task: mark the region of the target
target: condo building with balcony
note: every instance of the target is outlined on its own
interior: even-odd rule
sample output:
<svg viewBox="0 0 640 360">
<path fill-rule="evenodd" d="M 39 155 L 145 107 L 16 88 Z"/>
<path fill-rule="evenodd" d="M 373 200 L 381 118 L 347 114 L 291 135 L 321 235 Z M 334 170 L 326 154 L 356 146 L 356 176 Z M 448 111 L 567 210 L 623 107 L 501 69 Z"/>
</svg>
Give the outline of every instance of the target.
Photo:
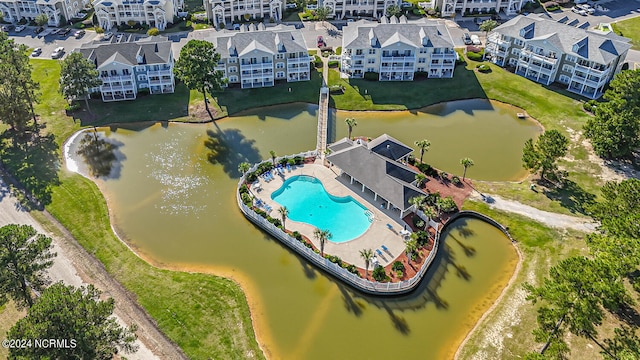
<svg viewBox="0 0 640 360">
<path fill-rule="evenodd" d="M 530 15 L 516 17 L 498 27 L 488 36 L 485 55 L 489 60 L 500 66 L 513 68 L 516 74 L 545 85 L 555 82 L 566 85 L 568 90 L 594 100 L 601 96 L 606 85 L 621 69 L 630 46 L 629 39 L 610 33 L 582 29 L 543 17 Z"/>
<path fill-rule="evenodd" d="M 0 0 L 0 13 L 2 13 L 4 21 L 14 23 L 23 19 L 30 20 L 34 20 L 39 14 L 46 14 L 48 18 L 48 26 L 55 26 L 66 25 L 70 19 L 84 16 L 80 12 L 89 2 L 89 0 Z"/>
<path fill-rule="evenodd" d="M 279 25 L 267 28 L 261 22 L 257 27 L 253 24 L 241 26 L 240 31 L 231 31 L 225 30 L 212 33 L 210 38 L 205 39 L 214 44 L 216 51 L 222 56 L 215 70 L 222 71 L 229 84 L 240 84 L 241 88 L 254 88 L 274 86 L 276 81 L 296 82 L 310 80 L 310 59 L 305 41 L 301 32 L 293 26 Z"/>
<path fill-rule="evenodd" d="M 108 31 L 115 26 L 126 24 L 131 21 L 157 28 L 162 31 L 166 29 L 167 24 L 172 23 L 178 18 L 178 13 L 184 6 L 184 0 L 95 0 L 93 5 L 99 26 Z"/>
<path fill-rule="evenodd" d="M 271 19 L 275 22 L 279 22 L 282 18 L 283 11 L 286 1 L 282 0 L 202 0 L 208 20 L 210 19 L 215 27 L 219 28 L 221 24 L 229 25 L 235 21 L 241 21 L 247 17 L 250 19 L 259 19 L 257 18 Z"/>
<path fill-rule="evenodd" d="M 106 102 L 136 99 L 138 92 L 143 89 L 147 89 L 152 94 L 174 93 L 175 81 L 173 73 L 174 58 L 172 53 L 171 42 L 165 38 L 151 37 L 135 42 L 107 43 L 95 41 L 74 50 L 80 52 L 86 58 L 95 64 L 103 84 L 98 88 L 92 90 L 101 92 L 102 100 Z"/>
<path fill-rule="evenodd" d="M 392 5 L 401 6 L 402 0 L 319 0 L 318 6 L 328 7 L 329 11 L 329 18 L 336 18 L 340 19 L 359 16 L 366 16 L 378 18 L 382 18 L 386 13 L 387 8 Z"/>
<path fill-rule="evenodd" d="M 507 15 L 515 15 L 520 12 L 524 5 L 532 0 L 431 0 L 432 6 L 434 8 L 442 9 L 441 10 L 442 17 L 449 17 L 457 13 L 464 15 L 468 13 L 496 13 L 503 12 Z"/>
<path fill-rule="evenodd" d="M 383 17 L 381 23 L 364 21 L 350 22 L 343 30 L 341 77 L 363 78 L 365 73 L 377 73 L 379 81 L 412 81 L 416 73 L 422 73 L 431 78 L 453 78 L 456 59 L 453 40 L 446 26 L 440 21 L 427 20 L 420 22 L 407 23 L 403 15 L 400 19 Z"/>
</svg>

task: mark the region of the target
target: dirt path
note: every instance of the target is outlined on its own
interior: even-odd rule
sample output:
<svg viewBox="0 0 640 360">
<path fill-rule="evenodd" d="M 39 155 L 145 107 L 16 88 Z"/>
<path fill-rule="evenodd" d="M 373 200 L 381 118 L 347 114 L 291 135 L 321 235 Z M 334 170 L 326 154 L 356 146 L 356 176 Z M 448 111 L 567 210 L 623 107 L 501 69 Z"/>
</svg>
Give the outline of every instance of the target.
<svg viewBox="0 0 640 360">
<path fill-rule="evenodd" d="M 39 232 L 45 234 L 53 239 L 54 250 L 57 254 L 54 264 L 47 274 L 53 282 L 62 281 L 66 284 L 76 286 L 85 285 L 91 283 L 103 292 L 103 297 L 112 297 L 115 301 L 115 315 L 119 323 L 129 325 L 136 323 L 138 327 L 137 333 L 138 338 L 136 342 L 139 348 L 135 354 L 124 354 L 129 359 L 147 360 L 152 359 L 187 359 L 181 350 L 160 332 L 155 323 L 135 301 L 132 295 L 108 274 L 100 262 L 84 250 L 65 228 L 61 225 L 49 214 L 45 212 L 45 215 L 63 236 L 54 236 L 46 231 L 42 227 L 28 212 L 23 210 L 14 197 L 10 195 L 6 185 L 0 178 L 0 227 L 9 224 L 25 224 L 33 226 Z"/>
<path fill-rule="evenodd" d="M 484 194 L 484 198 L 476 192 L 471 195 L 472 199 L 486 202 L 492 208 L 522 215 L 551 227 L 564 229 L 568 228 L 585 232 L 593 232 L 597 226 L 595 222 L 582 218 L 567 215 L 544 211 L 516 201 L 504 199 L 496 195 Z"/>
</svg>

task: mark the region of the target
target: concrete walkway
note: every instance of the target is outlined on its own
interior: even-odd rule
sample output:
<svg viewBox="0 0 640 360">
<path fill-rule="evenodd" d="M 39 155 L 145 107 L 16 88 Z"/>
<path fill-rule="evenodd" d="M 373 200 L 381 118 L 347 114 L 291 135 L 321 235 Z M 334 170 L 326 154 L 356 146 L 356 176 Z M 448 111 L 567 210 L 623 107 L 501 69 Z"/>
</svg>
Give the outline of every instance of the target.
<svg viewBox="0 0 640 360">
<path fill-rule="evenodd" d="M 251 189 L 252 193 L 259 199 L 268 204 L 273 209 L 268 215 L 278 219 L 282 218 L 277 210 L 281 205 L 271 199 L 271 194 L 282 186 L 283 182 L 292 176 L 301 175 L 313 176 L 321 181 L 326 191 L 332 195 L 341 197 L 350 196 L 360 203 L 373 213 L 373 220 L 370 226 L 363 235 L 347 242 L 335 243 L 328 240 L 325 244 L 325 253 L 337 256 L 348 263 L 364 268 L 364 261 L 360 256 L 360 250 L 365 249 L 380 250 L 383 256 L 377 255 L 377 259 L 382 266 L 392 263 L 405 249 L 405 243 L 399 232 L 405 227 L 397 212 L 379 208 L 382 202 L 373 200 L 373 196 L 367 192 L 361 192 L 355 184 L 349 186 L 348 180 L 336 174 L 334 168 L 330 169 L 321 164 L 318 159 L 316 164 L 307 164 L 303 166 L 297 166 L 282 176 L 275 176 L 274 180 L 267 182 L 260 180 L 262 190 L 258 191 Z M 297 231 L 309 238 L 319 250 L 320 245 L 313 235 L 315 227 L 309 224 L 286 219 L 286 230 Z M 382 249 L 382 245 L 386 246 L 389 251 L 387 252 Z M 391 230 L 387 225 L 391 225 Z"/>
</svg>

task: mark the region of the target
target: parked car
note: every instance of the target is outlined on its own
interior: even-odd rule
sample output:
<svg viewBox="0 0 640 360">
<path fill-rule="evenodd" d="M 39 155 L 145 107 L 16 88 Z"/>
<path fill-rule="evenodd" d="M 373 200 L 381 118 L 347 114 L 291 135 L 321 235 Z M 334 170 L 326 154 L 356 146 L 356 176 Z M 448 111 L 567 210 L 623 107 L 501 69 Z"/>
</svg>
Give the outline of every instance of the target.
<svg viewBox="0 0 640 360">
<path fill-rule="evenodd" d="M 317 10 L 317 4 L 308 4 L 306 7 L 307 10 Z"/>
<path fill-rule="evenodd" d="M 85 33 L 85 30 L 80 30 L 76 32 L 75 31 L 74 37 L 77 39 L 81 38 Z"/>
<path fill-rule="evenodd" d="M 57 59 L 63 56 L 64 52 L 64 47 L 59 47 L 55 49 L 51 56 L 53 60 L 54 59 Z"/>
<path fill-rule="evenodd" d="M 293 10 L 297 9 L 297 5 L 294 3 L 289 3 L 285 5 L 286 10 L 287 9 L 291 9 Z"/>
<path fill-rule="evenodd" d="M 59 28 L 54 28 L 56 29 L 52 29 L 50 32 L 50 34 L 54 35 L 58 34 L 61 31 L 63 30 Z"/>
<path fill-rule="evenodd" d="M 234 24 L 233 25 L 233 30 L 240 30 L 240 26 L 241 28 L 240 24 L 236 24 L 238 23 Z"/>
<path fill-rule="evenodd" d="M 404 8 L 409 8 L 413 7 L 413 4 L 409 2 L 404 1 L 401 3 L 401 7 Z"/>
<path fill-rule="evenodd" d="M 44 27 L 41 26 L 39 27 L 34 30 L 35 34 L 38 34 L 44 31 L 45 30 Z"/>
<path fill-rule="evenodd" d="M 462 37 L 463 41 L 465 45 L 469 45 L 473 44 L 473 43 L 469 34 L 468 33 L 464 33 Z"/>
<path fill-rule="evenodd" d="M 26 29 L 26 26 L 24 25 L 20 25 L 15 28 L 15 32 L 19 33 L 20 32 L 21 32 Z"/>
<path fill-rule="evenodd" d="M 578 6 L 571 7 L 573 12 L 586 17 L 587 13 L 586 11 L 582 9 L 577 7 Z"/>
<path fill-rule="evenodd" d="M 595 13 L 595 9 L 589 5 L 587 4 L 583 4 L 585 5 L 577 5 L 575 6 L 583 10 L 588 14 L 591 15 Z"/>
<path fill-rule="evenodd" d="M 34 57 L 40 56 L 42 52 L 42 48 L 38 47 L 36 48 L 32 51 L 31 56 Z"/>
<path fill-rule="evenodd" d="M 317 44 L 318 48 L 321 48 L 326 46 L 326 44 L 322 36 L 318 36 L 317 39 Z"/>
<path fill-rule="evenodd" d="M 477 35 L 471 35 L 471 38 L 470 36 L 473 45 L 481 45 L 482 43 Z"/>
<path fill-rule="evenodd" d="M 108 41 L 106 40 L 110 40 L 113 36 L 114 34 L 111 32 L 105 32 L 103 36 L 103 40 Z"/>
<path fill-rule="evenodd" d="M 2 26 L 1 30 L 7 32 L 11 31 L 15 29 L 15 26 L 11 24 L 7 25 Z"/>
</svg>

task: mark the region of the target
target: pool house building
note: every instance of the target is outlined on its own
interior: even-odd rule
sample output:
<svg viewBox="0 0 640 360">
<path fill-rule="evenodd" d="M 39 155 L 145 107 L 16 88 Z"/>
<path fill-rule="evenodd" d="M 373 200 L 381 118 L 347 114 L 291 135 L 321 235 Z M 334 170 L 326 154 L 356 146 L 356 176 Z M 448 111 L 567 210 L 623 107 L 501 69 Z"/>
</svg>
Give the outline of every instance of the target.
<svg viewBox="0 0 640 360">
<path fill-rule="evenodd" d="M 406 165 L 406 161 L 413 149 L 386 134 L 370 141 L 360 139 L 354 140 L 344 138 L 328 146 L 330 154 L 325 158 L 330 164 L 340 169 L 340 176 L 347 176 L 350 184 L 360 184 L 362 192 L 371 191 L 376 202 L 380 197 L 384 202 L 382 206 L 389 210 L 398 211 L 401 219 L 412 207 L 409 201 L 412 197 L 427 195 L 415 185 L 416 171 Z"/>
</svg>

